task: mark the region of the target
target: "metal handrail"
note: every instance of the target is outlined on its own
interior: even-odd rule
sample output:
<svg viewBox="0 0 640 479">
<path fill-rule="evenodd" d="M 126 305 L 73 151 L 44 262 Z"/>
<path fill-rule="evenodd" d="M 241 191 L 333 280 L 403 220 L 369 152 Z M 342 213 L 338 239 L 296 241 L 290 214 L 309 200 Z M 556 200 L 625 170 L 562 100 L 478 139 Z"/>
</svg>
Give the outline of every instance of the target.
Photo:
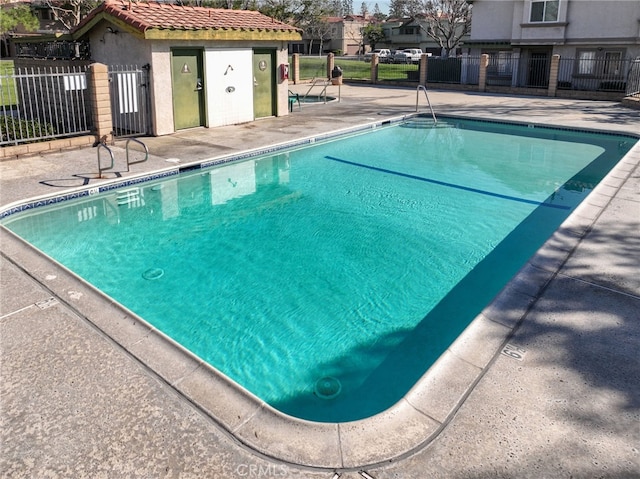
<svg viewBox="0 0 640 479">
<path fill-rule="evenodd" d="M 324 87 L 322 91 L 319 95 L 319 97 L 324 97 L 324 103 L 326 103 L 327 102 L 326 97 L 326 93 L 327 87 L 331 84 L 328 80 L 321 78 L 314 78 L 311 85 L 307 91 L 303 96 L 303 100 L 306 99 L 309 94 L 319 81 L 325 82 L 323 83 Z"/>
<path fill-rule="evenodd" d="M 98 177 L 102 179 L 102 173 L 107 170 L 113 169 L 114 167 L 114 157 L 113 153 L 110 148 L 103 143 L 99 143 L 97 151 L 98 165 Z M 109 154 L 111 161 L 111 162 L 110 166 L 106 168 L 102 168 L 101 163 L 100 156 L 101 148 L 102 148 L 106 149 Z"/>
<path fill-rule="evenodd" d="M 149 152 L 147 146 L 141 141 L 136 138 L 129 138 L 126 143 L 125 148 L 126 152 L 127 168 L 127 172 L 131 171 L 129 170 L 130 165 L 144 162 L 148 160 Z M 134 161 L 130 162 L 129 159 L 129 144 L 132 140 L 137 143 L 143 147 L 145 153 L 145 157 L 141 160 Z"/>
<path fill-rule="evenodd" d="M 428 104 L 430 110 L 434 121 L 437 125 L 437 120 L 433 109 L 429 99 L 426 87 L 423 85 L 418 85 L 416 92 L 416 112 L 418 112 L 419 96 L 419 91 L 422 90 L 424 91 Z"/>
</svg>

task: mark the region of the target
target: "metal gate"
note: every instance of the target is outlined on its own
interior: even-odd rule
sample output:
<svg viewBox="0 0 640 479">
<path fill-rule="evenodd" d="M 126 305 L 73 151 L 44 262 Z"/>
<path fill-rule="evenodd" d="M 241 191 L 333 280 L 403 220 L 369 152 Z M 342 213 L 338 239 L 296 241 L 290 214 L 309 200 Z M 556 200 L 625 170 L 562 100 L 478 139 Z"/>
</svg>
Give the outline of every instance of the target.
<svg viewBox="0 0 640 479">
<path fill-rule="evenodd" d="M 640 97 L 640 56 L 630 63 L 626 87 L 626 96 Z"/>
<path fill-rule="evenodd" d="M 152 129 L 150 111 L 150 99 L 149 78 L 150 64 L 141 67 L 125 65 L 111 65 L 108 69 L 110 92 L 112 117 L 114 136 L 119 137 L 151 135 Z"/>
</svg>

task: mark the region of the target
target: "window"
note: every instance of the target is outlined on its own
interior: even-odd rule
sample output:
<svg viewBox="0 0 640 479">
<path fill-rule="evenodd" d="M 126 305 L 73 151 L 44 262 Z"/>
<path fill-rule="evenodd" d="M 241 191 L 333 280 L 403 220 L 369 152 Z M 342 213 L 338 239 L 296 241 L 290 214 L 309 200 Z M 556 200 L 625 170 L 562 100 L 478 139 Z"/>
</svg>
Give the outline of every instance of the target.
<svg viewBox="0 0 640 479">
<path fill-rule="evenodd" d="M 559 0 L 535 0 L 531 2 L 531 7 L 530 22 L 554 22 L 558 21 Z"/>
<path fill-rule="evenodd" d="M 622 52 L 605 52 L 604 57 L 604 74 L 608 76 L 619 76 L 621 72 L 622 66 Z"/>
<path fill-rule="evenodd" d="M 580 51 L 578 54 L 578 74 L 583 75 L 589 75 L 594 73 L 595 67 L 596 51 Z"/>
<path fill-rule="evenodd" d="M 406 27 L 401 27 L 399 31 L 400 35 L 415 35 L 419 34 L 419 27 L 415 26 L 404 26 Z"/>
</svg>

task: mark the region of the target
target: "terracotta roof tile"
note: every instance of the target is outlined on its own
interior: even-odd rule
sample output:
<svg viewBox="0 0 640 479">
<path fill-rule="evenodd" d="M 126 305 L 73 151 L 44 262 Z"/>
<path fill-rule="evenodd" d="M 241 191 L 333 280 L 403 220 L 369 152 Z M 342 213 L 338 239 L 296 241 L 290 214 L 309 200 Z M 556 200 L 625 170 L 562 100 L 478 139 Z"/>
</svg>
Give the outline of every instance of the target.
<svg viewBox="0 0 640 479">
<path fill-rule="evenodd" d="M 201 7 L 182 6 L 173 4 L 142 1 L 108 0 L 88 15 L 76 29 L 81 28 L 93 18 L 103 12 L 119 19 L 142 32 L 151 29 L 176 30 L 205 30 L 214 29 L 284 31 L 297 32 L 298 28 L 271 18 L 256 11 L 242 10 L 216 9 Z"/>
</svg>

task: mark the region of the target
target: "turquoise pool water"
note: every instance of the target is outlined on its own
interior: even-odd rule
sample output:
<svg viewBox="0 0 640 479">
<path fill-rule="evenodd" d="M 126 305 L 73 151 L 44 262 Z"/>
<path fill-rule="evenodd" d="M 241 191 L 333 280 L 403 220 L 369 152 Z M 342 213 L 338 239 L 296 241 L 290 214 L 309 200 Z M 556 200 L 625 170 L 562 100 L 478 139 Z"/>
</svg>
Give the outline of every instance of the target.
<svg viewBox="0 0 640 479">
<path fill-rule="evenodd" d="M 210 169 L 196 169 L 166 180 L 147 183 L 9 216 L 2 223 L 276 408 L 294 416 L 317 421 L 347 421 L 372 416 L 398 401 L 621 157 L 636 140 L 628 137 L 442 118 L 436 126 L 421 117 L 398 125 Z"/>
</svg>

